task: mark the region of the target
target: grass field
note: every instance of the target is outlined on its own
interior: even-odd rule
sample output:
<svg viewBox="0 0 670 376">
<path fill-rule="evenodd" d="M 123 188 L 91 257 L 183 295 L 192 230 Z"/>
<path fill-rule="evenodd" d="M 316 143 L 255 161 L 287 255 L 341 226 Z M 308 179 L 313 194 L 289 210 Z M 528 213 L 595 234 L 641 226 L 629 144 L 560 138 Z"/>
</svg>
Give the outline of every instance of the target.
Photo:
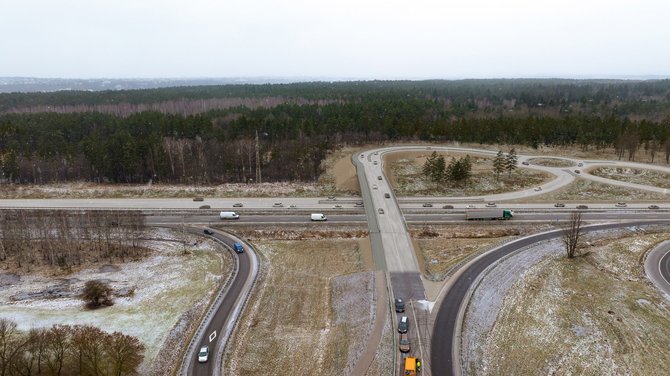
<svg viewBox="0 0 670 376">
<path fill-rule="evenodd" d="M 600 167 L 590 171 L 591 174 L 605 178 L 637 184 L 654 186 L 662 188 L 670 189 L 670 174 L 652 170 L 628 168 L 622 168 Z"/>
<path fill-rule="evenodd" d="M 426 152 L 403 152 L 395 153 L 385 156 L 385 170 L 397 195 L 404 196 L 414 196 L 418 195 L 431 196 L 437 195 L 444 196 L 473 196 L 493 194 L 526 189 L 542 184 L 546 181 L 551 180 L 552 176 L 532 169 L 518 168 L 509 175 L 504 173 L 497 177 L 493 173 L 492 158 L 471 155 L 472 167 L 472 176 L 466 184 L 458 185 L 436 184 L 425 179 L 422 173 L 423 164 L 430 153 Z M 462 153 L 443 153 L 448 164 L 452 157 L 459 158 L 466 155 Z"/>
<path fill-rule="evenodd" d="M 243 316 L 232 341 L 235 345 L 224 361 L 228 374 L 243 375 L 309 374 L 318 375 L 339 374 L 354 364 L 365 343 L 366 335 L 372 323 L 374 285 L 372 275 L 360 250 L 357 239 L 295 240 L 254 240 L 256 245 L 267 265 L 251 299 L 251 303 Z"/>
<path fill-rule="evenodd" d="M 591 242 L 591 246 L 583 250 L 589 254 L 570 261 L 562 255 L 546 259 L 531 268 L 514 286 L 510 292 L 483 349 L 484 359 L 476 374 L 484 375 L 512 374 L 631 375 L 666 375 L 670 354 L 670 314 L 669 301 L 646 279 L 641 262 L 644 253 L 662 240 L 670 237 L 670 232 L 643 235 L 632 233 L 612 239 L 605 238 Z"/>
</svg>

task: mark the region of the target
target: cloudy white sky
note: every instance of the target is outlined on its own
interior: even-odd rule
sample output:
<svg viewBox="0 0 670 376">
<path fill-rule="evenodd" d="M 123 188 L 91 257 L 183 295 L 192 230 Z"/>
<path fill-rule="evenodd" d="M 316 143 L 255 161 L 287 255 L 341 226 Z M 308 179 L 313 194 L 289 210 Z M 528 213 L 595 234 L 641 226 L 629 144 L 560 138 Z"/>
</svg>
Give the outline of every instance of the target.
<svg viewBox="0 0 670 376">
<path fill-rule="evenodd" d="M 564 77 L 598 77 L 658 75 L 670 77 L 670 0 L 403 0 L 187 0 L 0 0 L 0 76 L 145 78 L 156 77 L 305 77 L 381 79 L 407 78 Z"/>
</svg>

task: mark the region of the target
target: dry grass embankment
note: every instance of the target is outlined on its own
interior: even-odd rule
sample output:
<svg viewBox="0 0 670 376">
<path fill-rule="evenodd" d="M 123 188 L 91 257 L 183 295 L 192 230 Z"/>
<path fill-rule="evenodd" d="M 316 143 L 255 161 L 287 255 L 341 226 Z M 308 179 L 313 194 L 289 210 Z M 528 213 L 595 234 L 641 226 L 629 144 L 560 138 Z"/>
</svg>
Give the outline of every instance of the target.
<svg viewBox="0 0 670 376">
<path fill-rule="evenodd" d="M 235 345 L 227 354 L 225 362 L 229 374 L 242 375 L 273 375 L 286 372 L 293 374 L 315 375 L 338 374 L 353 366 L 363 347 L 372 321 L 373 309 L 373 273 L 367 268 L 365 258 L 361 253 L 357 239 L 341 239 L 330 239 L 292 241 L 280 240 L 254 240 L 256 247 L 267 262 L 249 305 L 231 341 Z"/>
<path fill-rule="evenodd" d="M 418 246 L 417 255 L 423 264 L 426 278 L 432 281 L 440 281 L 444 280 L 449 269 L 465 258 L 473 254 L 510 240 L 520 235 L 538 231 L 541 227 L 495 225 L 470 226 L 466 225 L 452 226 L 435 226 L 416 228 L 410 228 L 410 233 Z"/>
<path fill-rule="evenodd" d="M 465 186 L 451 186 L 443 184 L 439 187 L 425 178 L 421 172 L 426 159 L 433 151 L 421 151 L 419 152 L 402 152 L 385 155 L 385 171 L 397 195 L 404 196 L 428 195 L 433 196 L 473 196 L 495 194 L 532 188 L 552 179 L 553 176 L 536 170 L 521 168 L 516 169 L 511 175 L 504 173 L 497 178 L 493 173 L 492 159 L 474 154 L 470 154 L 472 165 L 472 177 Z M 465 156 L 465 153 L 451 153 L 439 153 L 444 155 L 448 164 L 452 157 L 459 158 Z"/>
<path fill-rule="evenodd" d="M 600 375 L 610 374 L 665 375 L 670 358 L 670 310 L 667 299 L 646 279 L 641 261 L 645 253 L 661 240 L 670 238 L 669 232 L 646 235 L 630 234 L 618 238 L 597 240 L 587 249 L 588 255 L 572 260 L 562 257 L 549 258 L 532 267 L 514 286 L 507 296 L 483 351 L 485 358 L 478 374 L 577 374 Z"/>
</svg>

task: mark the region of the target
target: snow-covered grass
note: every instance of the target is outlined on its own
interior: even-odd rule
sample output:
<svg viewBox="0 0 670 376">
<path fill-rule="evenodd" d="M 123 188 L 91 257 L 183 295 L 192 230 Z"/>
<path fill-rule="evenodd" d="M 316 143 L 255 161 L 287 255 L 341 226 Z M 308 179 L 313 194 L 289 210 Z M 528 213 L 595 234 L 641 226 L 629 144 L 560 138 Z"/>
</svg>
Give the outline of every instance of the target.
<svg viewBox="0 0 670 376">
<path fill-rule="evenodd" d="M 16 321 L 20 330 L 35 327 L 49 327 L 55 324 L 86 324 L 96 326 L 108 332 L 119 331 L 139 338 L 146 347 L 145 360 L 141 368 L 142 374 L 148 374 L 165 340 L 184 312 L 203 299 L 207 301 L 222 280 L 226 279 L 232 270 L 232 257 L 220 251 L 211 241 L 186 234 L 187 248 L 173 241 L 148 241 L 146 246 L 154 250 L 153 255 L 142 261 L 114 265 L 117 271 L 101 272 L 99 267 L 84 269 L 66 277 L 73 282 L 68 289 L 79 292 L 86 281 L 97 279 L 107 279 L 114 290 L 125 288 L 134 289 L 134 294 L 127 297 L 116 298 L 113 306 L 96 310 L 86 310 L 78 297 L 69 298 L 13 301 L 12 297 L 19 293 L 42 291 L 57 283 L 61 279 L 45 274 L 33 274 L 22 276 L 20 282 L 0 289 L 0 317 Z M 181 239 L 179 235 L 157 228 L 150 236 L 154 238 L 171 239 Z"/>
<path fill-rule="evenodd" d="M 482 341 L 472 345 L 482 347 L 482 360 L 471 359 L 469 371 L 473 374 L 581 374 L 598 375 L 611 374 L 662 375 L 667 374 L 666 366 L 670 360 L 670 309 L 668 300 L 645 278 L 641 263 L 643 254 L 661 241 L 670 238 L 669 232 L 642 234 L 624 230 L 604 232 L 587 238 L 590 245 L 582 249 L 586 255 L 570 260 L 565 257 L 559 244 L 553 255 L 534 265 L 514 283 L 505 298 L 492 329 L 484 335 Z M 493 285 L 500 285 L 501 276 L 492 279 Z M 537 252 L 542 252 L 543 245 L 537 245 Z M 489 299 L 483 306 L 491 306 Z"/>
<path fill-rule="evenodd" d="M 308 240 L 296 241 L 274 240 L 255 240 L 254 244 L 267 262 L 250 302 L 231 341 L 235 344 L 224 360 L 229 374 L 246 375 L 273 375 L 288 370 L 293 374 L 311 374 L 315 375 L 338 374 L 359 356 L 370 329 L 373 306 L 373 293 L 372 272 L 367 270 L 356 240 L 339 240 Z"/>
<path fill-rule="evenodd" d="M 647 185 L 670 189 L 670 174 L 647 169 L 624 168 L 601 167 L 588 171 L 593 175 L 616 180 L 643 185 Z"/>
</svg>

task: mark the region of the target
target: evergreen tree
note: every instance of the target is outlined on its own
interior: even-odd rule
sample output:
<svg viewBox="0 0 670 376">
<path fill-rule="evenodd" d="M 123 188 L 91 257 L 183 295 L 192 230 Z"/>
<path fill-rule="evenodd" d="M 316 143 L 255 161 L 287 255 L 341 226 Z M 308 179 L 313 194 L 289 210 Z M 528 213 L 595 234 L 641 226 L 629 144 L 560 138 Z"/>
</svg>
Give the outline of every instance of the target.
<svg viewBox="0 0 670 376">
<path fill-rule="evenodd" d="M 516 152 L 514 148 L 512 148 L 505 158 L 505 168 L 508 172 L 508 176 L 511 176 L 511 174 L 517 167 L 518 158 L 516 154 Z"/>
<path fill-rule="evenodd" d="M 496 180 L 498 180 L 501 173 L 505 171 L 506 169 L 506 159 L 501 149 L 497 154 L 493 161 L 493 170 L 496 175 Z"/>
</svg>

